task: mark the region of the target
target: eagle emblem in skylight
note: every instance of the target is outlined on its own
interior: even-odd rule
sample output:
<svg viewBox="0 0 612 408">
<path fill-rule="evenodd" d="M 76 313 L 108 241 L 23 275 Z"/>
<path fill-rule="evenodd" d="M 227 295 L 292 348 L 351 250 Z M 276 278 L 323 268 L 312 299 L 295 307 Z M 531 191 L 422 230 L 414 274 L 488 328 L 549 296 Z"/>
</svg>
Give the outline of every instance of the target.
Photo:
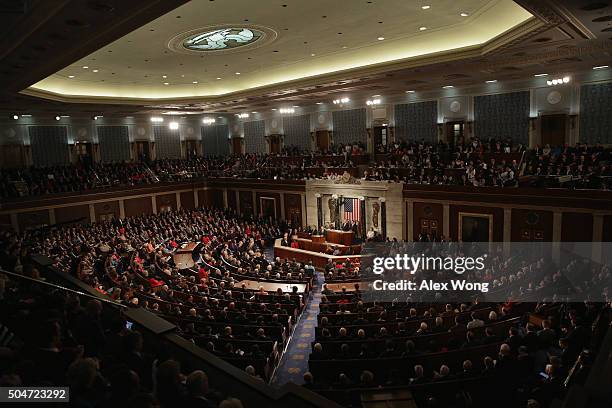
<svg viewBox="0 0 612 408">
<path fill-rule="evenodd" d="M 225 50 L 235 48 L 254 43 L 262 37 L 263 33 L 257 30 L 250 28 L 223 28 L 190 36 L 183 41 L 183 47 L 189 50 L 196 51 L 210 51 Z"/>
</svg>

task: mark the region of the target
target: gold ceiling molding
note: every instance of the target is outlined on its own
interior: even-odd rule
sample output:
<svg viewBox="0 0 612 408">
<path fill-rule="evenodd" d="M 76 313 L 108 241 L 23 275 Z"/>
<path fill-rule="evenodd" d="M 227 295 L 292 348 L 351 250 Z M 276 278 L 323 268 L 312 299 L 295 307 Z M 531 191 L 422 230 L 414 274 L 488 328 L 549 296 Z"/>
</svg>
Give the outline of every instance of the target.
<svg viewBox="0 0 612 408">
<path fill-rule="evenodd" d="M 255 88 L 217 96 L 202 97 L 166 98 L 153 99 L 149 98 L 120 98 L 99 96 L 99 97 L 65 95 L 30 87 L 20 92 L 25 95 L 67 103 L 99 103 L 129 105 L 151 104 L 152 102 L 167 103 L 186 103 L 195 102 L 211 104 L 227 103 L 240 98 L 260 97 L 264 94 L 275 92 L 280 94 L 297 93 L 296 88 L 312 87 L 325 83 L 341 81 L 348 81 L 346 85 L 357 78 L 384 74 L 436 64 L 445 63 L 480 57 L 502 47 L 507 43 L 517 43 L 534 31 L 538 31 L 549 26 L 536 19 L 532 18 L 482 45 L 469 47 L 462 49 L 436 53 L 408 59 L 378 64 L 327 74 Z M 315 88 L 314 93 L 325 91 L 325 89 Z M 361 84 L 358 80 L 354 85 Z"/>
</svg>

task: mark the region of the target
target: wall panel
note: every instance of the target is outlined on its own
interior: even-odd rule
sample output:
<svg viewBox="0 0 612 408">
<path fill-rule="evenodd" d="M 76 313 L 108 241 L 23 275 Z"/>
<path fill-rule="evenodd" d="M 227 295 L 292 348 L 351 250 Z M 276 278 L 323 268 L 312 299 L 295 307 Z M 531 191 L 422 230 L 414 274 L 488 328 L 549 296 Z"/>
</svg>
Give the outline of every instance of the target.
<svg viewBox="0 0 612 408">
<path fill-rule="evenodd" d="M 195 208 L 195 201 L 193 191 L 187 191 L 185 192 L 181 192 L 180 194 L 181 208 L 187 209 L 190 210 Z"/>
<path fill-rule="evenodd" d="M 90 218 L 89 205 L 79 205 L 77 206 L 63 207 L 59 207 L 54 209 L 55 215 L 55 220 L 57 224 L 64 223 L 78 222 L 81 223 L 88 223 L 92 220 Z"/>
<path fill-rule="evenodd" d="M 433 143 L 437 141 L 437 105 L 436 101 L 429 101 L 416 103 L 395 105 L 395 136 L 397 140 L 419 140 L 423 139 L 428 142 Z"/>
<path fill-rule="evenodd" d="M 474 97 L 474 130 L 475 136 L 481 139 L 486 140 L 493 138 L 503 139 L 510 138 L 517 142 L 528 144 L 529 128 L 530 100 L 530 93 L 526 91 L 501 94 L 478 96 Z"/>
<path fill-rule="evenodd" d="M 612 83 L 602 83 L 604 84 L 585 85 L 581 87 L 580 96 L 580 141 L 592 144 L 599 143 L 609 144 L 612 143 Z"/>
<path fill-rule="evenodd" d="M 443 205 L 438 203 L 433 203 L 413 202 L 413 240 L 417 241 L 422 230 L 432 235 L 432 230 L 436 231 L 435 235 L 440 238 L 443 234 L 444 229 L 443 222 Z"/>
<path fill-rule="evenodd" d="M 100 157 L 102 162 L 114 162 L 130 160 L 130 147 L 128 126 L 96 126 L 100 152 Z"/>
<path fill-rule="evenodd" d="M 136 216 L 147 215 L 153 214 L 153 211 L 151 197 L 147 196 L 148 197 L 143 197 L 125 200 L 124 205 L 125 213 L 126 217 Z"/>
<path fill-rule="evenodd" d="M 244 131 L 245 153 L 266 153 L 267 149 L 266 147 L 265 132 L 265 120 L 260 120 L 258 121 L 244 122 Z"/>
<path fill-rule="evenodd" d="M 69 150 L 67 132 L 67 126 L 29 126 L 28 129 L 31 145 L 33 164 L 38 167 L 43 167 L 57 165 L 64 165 L 69 163 Z"/>
<path fill-rule="evenodd" d="M 344 144 L 349 144 L 355 142 L 359 142 L 366 143 L 367 139 L 366 120 L 366 108 L 341 111 L 335 111 L 332 113 L 333 123 L 333 140 L 335 145 Z"/>
<path fill-rule="evenodd" d="M 168 158 L 172 159 L 181 157 L 181 145 L 179 131 L 177 130 L 172 130 L 166 125 L 161 125 L 157 126 L 153 126 L 153 131 L 155 142 L 156 158 L 161 159 Z"/>
<path fill-rule="evenodd" d="M 283 142 L 285 146 L 295 146 L 303 150 L 311 150 L 310 123 L 310 115 L 302 115 L 300 116 L 288 116 L 283 118 L 284 138 Z"/>
</svg>

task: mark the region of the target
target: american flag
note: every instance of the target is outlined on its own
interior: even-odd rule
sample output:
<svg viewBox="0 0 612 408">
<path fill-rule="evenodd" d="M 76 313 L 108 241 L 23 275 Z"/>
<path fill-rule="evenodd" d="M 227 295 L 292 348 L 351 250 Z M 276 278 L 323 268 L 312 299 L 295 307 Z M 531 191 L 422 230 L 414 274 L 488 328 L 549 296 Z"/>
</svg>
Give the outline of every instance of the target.
<svg viewBox="0 0 612 408">
<path fill-rule="evenodd" d="M 351 221 L 355 221 L 360 222 L 361 212 L 360 200 L 355 198 L 344 198 L 343 206 L 344 210 L 344 219 L 347 219 Z"/>
</svg>

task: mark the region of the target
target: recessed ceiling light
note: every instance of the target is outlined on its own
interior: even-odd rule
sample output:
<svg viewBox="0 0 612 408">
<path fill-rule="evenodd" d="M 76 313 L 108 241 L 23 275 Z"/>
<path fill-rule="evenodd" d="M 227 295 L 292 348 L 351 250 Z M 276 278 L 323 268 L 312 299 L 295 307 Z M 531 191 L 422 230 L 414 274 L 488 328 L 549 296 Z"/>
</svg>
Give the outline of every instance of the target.
<svg viewBox="0 0 612 408">
<path fill-rule="evenodd" d="M 313 57 L 317 54 L 312 53 L 311 56 L 312 57 Z"/>
<path fill-rule="evenodd" d="M 429 5 L 424 5 L 420 7 L 424 10 L 430 9 L 431 6 Z"/>
<path fill-rule="evenodd" d="M 170 122 L 169 124 L 169 128 L 172 130 L 178 130 L 179 128 L 179 123 L 177 122 Z"/>
<path fill-rule="evenodd" d="M 98 69 L 94 69 L 93 68 L 92 72 L 96 73 L 100 71 Z"/>
<path fill-rule="evenodd" d="M 165 78 L 163 79 L 167 78 L 167 75 L 162 75 L 162 78 Z"/>
<path fill-rule="evenodd" d="M 469 15 L 470 14 L 466 12 L 462 12 L 461 11 L 460 16 L 464 17 L 468 17 Z"/>
<path fill-rule="evenodd" d="M 15 114 L 16 115 L 14 115 L 11 117 L 15 120 L 18 120 L 19 118 L 19 116 Z"/>
<path fill-rule="evenodd" d="M 299 108 L 299 106 L 297 105 L 293 105 L 293 108 Z"/>
<path fill-rule="evenodd" d="M 376 39 L 380 41 L 381 41 L 385 39 L 385 38 L 381 36 Z"/>
<path fill-rule="evenodd" d="M 346 49 L 349 47 L 346 46 L 342 46 L 342 49 Z"/>
<path fill-rule="evenodd" d="M 218 80 L 219 80 L 223 79 L 220 77 L 215 78 Z"/>
<path fill-rule="evenodd" d="M 548 76 L 548 74 L 546 73 L 541 73 L 539 74 L 535 74 L 534 77 L 541 77 Z"/>
<path fill-rule="evenodd" d="M 442 87 L 444 89 L 452 88 L 455 86 L 451 85 L 447 85 Z"/>
<path fill-rule="evenodd" d="M 76 76 L 73 75 L 69 75 L 68 78 L 73 78 Z"/>
<path fill-rule="evenodd" d="M 488 83 L 495 83 L 498 81 L 496 80 L 488 80 L 484 82 Z"/>
<path fill-rule="evenodd" d="M 324 103 L 322 102 L 316 102 L 317 105 L 321 105 Z"/>
<path fill-rule="evenodd" d="M 372 98 L 380 97 L 380 95 L 376 94 L 378 95 L 372 95 Z"/>
<path fill-rule="evenodd" d="M 254 111 L 250 113 L 254 114 L 257 114 L 259 112 Z"/>
<path fill-rule="evenodd" d="M 61 119 L 60 116 L 55 116 L 55 120 L 58 121 Z"/>
<path fill-rule="evenodd" d="M 427 30 L 427 28 L 428 27 L 422 26 L 418 28 L 420 29 L 418 30 L 423 31 Z"/>
<path fill-rule="evenodd" d="M 169 85 L 169 83 L 167 82 L 162 83 L 165 85 Z"/>
<path fill-rule="evenodd" d="M 277 110 L 277 108 L 273 108 L 270 110 L 275 111 Z"/>
<path fill-rule="evenodd" d="M 86 66 L 81 67 L 84 69 L 88 69 L 90 67 Z"/>
<path fill-rule="evenodd" d="M 197 84 L 199 82 L 197 81 L 192 81 L 193 84 Z"/>
<path fill-rule="evenodd" d="M 592 68 L 594 70 L 605 69 L 610 67 L 607 65 L 602 65 L 600 66 L 596 66 Z"/>
<path fill-rule="evenodd" d="M 242 74 L 239 72 L 234 73 L 237 75 L 238 75 Z"/>
<path fill-rule="evenodd" d="M 405 91 L 405 93 L 415 93 L 415 91 L 413 90 L 409 90 Z"/>
</svg>

